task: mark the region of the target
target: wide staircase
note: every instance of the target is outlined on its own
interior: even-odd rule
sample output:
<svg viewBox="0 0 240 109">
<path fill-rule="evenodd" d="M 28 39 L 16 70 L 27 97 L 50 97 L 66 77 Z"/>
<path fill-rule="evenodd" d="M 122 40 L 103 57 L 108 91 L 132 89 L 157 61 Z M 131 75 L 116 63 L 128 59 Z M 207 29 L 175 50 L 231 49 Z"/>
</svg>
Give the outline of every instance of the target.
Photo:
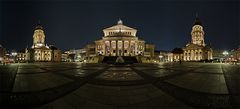
<svg viewBox="0 0 240 109">
<path fill-rule="evenodd" d="M 116 58 L 117 60 L 118 56 L 105 56 L 102 62 L 103 63 L 111 64 L 115 64 L 116 62 Z M 138 62 L 136 57 L 128 56 L 122 56 L 122 57 L 124 60 L 124 64 L 129 64 L 138 63 Z"/>
<path fill-rule="evenodd" d="M 115 56 L 105 56 L 103 59 L 102 63 L 113 64 L 116 62 L 117 57 Z"/>
</svg>

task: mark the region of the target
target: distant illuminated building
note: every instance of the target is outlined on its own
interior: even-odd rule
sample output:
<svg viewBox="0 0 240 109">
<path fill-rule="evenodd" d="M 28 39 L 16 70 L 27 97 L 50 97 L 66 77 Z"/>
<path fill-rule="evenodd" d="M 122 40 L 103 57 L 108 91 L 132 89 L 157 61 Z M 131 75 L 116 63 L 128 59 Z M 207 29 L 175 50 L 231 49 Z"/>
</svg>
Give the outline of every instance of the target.
<svg viewBox="0 0 240 109">
<path fill-rule="evenodd" d="M 240 62 L 240 46 L 239 48 L 235 50 L 234 54 L 234 58 L 239 62 Z"/>
<path fill-rule="evenodd" d="M 155 49 L 154 50 L 155 46 L 156 45 L 150 44 L 145 44 L 145 48 L 144 55 L 146 57 L 150 57 L 148 58 L 154 57 L 154 53 Z"/>
<path fill-rule="evenodd" d="M 67 51 L 66 50 L 63 54 L 62 52 L 62 61 L 75 62 L 83 62 L 85 60 L 86 56 L 86 49 L 85 48 L 83 49 L 71 49 Z M 94 53 L 95 55 L 95 51 L 94 49 Z"/>
<path fill-rule="evenodd" d="M 63 59 L 61 59 L 62 55 L 61 50 L 56 47 L 52 45 L 49 46 L 49 47 L 51 50 L 51 54 L 52 58 L 51 56 L 51 61 L 55 62 L 59 62 Z"/>
<path fill-rule="evenodd" d="M 22 50 L 17 53 L 16 60 L 19 62 L 26 62 L 30 60 L 30 52 L 29 54 L 28 49 L 24 49 L 26 50 Z"/>
<path fill-rule="evenodd" d="M 66 53 L 62 53 L 61 56 L 61 61 L 63 62 L 67 62 L 68 60 L 68 54 Z"/>
<path fill-rule="evenodd" d="M 40 24 L 39 22 L 38 24 L 35 28 L 33 36 L 33 47 L 32 45 L 33 53 L 33 57 L 32 57 L 34 61 L 51 61 L 52 56 L 50 55 L 52 55 L 51 50 L 46 44 L 45 46 L 45 36 L 43 28 Z"/>
<path fill-rule="evenodd" d="M 85 54 L 86 58 L 85 56 L 86 62 L 98 62 L 98 61 L 99 57 L 98 59 L 97 54 L 100 55 L 104 55 L 102 54 L 98 54 L 98 51 L 96 51 L 96 47 L 100 45 L 96 45 L 95 43 L 91 43 L 86 45 L 85 46 L 84 48 L 86 52 Z"/>
<path fill-rule="evenodd" d="M 237 49 L 234 49 L 226 53 L 223 52 L 224 56 L 225 56 L 225 60 L 230 61 L 240 62 L 240 48 L 235 48 Z"/>
<path fill-rule="evenodd" d="M 3 63 L 5 57 L 6 51 L 6 50 L 1 44 L 0 47 L 0 63 Z"/>
<path fill-rule="evenodd" d="M 145 46 L 144 51 L 144 58 L 141 58 L 141 61 L 144 62 L 150 62 L 154 60 L 152 59 L 156 58 L 154 57 L 160 54 L 158 53 L 159 54 L 155 55 L 155 45 L 153 44 L 145 44 L 144 48 Z"/>
<path fill-rule="evenodd" d="M 49 46 L 45 44 L 45 36 L 43 28 L 39 22 L 35 28 L 33 36 L 33 44 L 31 48 L 26 50 L 25 52 L 20 52 L 18 56 L 19 61 L 37 61 L 49 61 L 60 62 L 61 60 L 61 50 L 60 50 L 53 46 Z"/>
<path fill-rule="evenodd" d="M 194 61 L 207 60 L 211 60 L 212 58 L 212 52 L 213 54 L 212 48 L 208 45 L 205 44 L 204 38 L 204 34 L 205 34 L 203 29 L 202 22 L 201 24 L 199 17 L 198 19 L 198 15 L 195 20 L 194 24 L 192 28 L 191 34 L 192 38 L 192 41 L 189 43 L 185 45 L 187 46 L 183 47 L 183 60 L 186 61 Z"/>
</svg>

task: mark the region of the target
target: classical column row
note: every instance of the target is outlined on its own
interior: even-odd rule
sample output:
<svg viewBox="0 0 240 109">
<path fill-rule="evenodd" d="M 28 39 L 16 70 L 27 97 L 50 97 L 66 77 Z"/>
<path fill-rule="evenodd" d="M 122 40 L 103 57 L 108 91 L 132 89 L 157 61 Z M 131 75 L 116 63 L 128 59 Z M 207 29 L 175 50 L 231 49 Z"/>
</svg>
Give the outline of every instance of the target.
<svg viewBox="0 0 240 109">
<path fill-rule="evenodd" d="M 194 61 L 201 60 L 202 58 L 202 51 L 200 50 L 188 50 L 184 51 L 184 60 L 191 61 L 191 60 Z"/>
<path fill-rule="evenodd" d="M 119 42 L 118 44 L 119 40 L 110 40 L 109 41 L 110 51 L 110 55 L 115 54 L 115 56 L 125 56 L 125 50 L 127 50 L 128 56 L 130 54 L 131 44 L 131 40 L 120 40 L 122 44 L 120 49 L 119 46 Z M 126 44 L 125 46 L 125 41 L 129 42 L 128 43 L 128 47 L 126 48 L 125 49 Z M 113 46 L 112 43 L 114 41 L 115 43 L 115 47 L 113 50 Z M 115 51 L 115 53 L 113 53 L 113 51 L 114 49 Z M 134 50 L 135 48 L 135 43 L 134 45 Z M 121 50 L 121 54 L 120 51 L 119 50 Z M 135 55 L 135 53 L 132 54 Z"/>
</svg>

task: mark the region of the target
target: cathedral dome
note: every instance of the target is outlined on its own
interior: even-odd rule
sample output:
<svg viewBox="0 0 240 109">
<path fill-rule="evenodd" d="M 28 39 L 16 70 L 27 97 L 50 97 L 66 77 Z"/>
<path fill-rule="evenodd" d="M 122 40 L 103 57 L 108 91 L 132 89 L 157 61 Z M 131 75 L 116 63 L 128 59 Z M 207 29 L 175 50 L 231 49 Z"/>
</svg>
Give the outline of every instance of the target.
<svg viewBox="0 0 240 109">
<path fill-rule="evenodd" d="M 195 25 L 201 25 L 202 27 L 202 24 L 199 18 L 196 18 L 194 24 Z"/>
<path fill-rule="evenodd" d="M 39 29 L 43 30 L 43 28 L 41 24 L 40 25 L 40 20 L 35 28 L 36 30 Z"/>
<path fill-rule="evenodd" d="M 39 29 L 43 30 L 43 27 L 41 25 L 37 25 L 35 28 L 35 29 Z"/>
</svg>

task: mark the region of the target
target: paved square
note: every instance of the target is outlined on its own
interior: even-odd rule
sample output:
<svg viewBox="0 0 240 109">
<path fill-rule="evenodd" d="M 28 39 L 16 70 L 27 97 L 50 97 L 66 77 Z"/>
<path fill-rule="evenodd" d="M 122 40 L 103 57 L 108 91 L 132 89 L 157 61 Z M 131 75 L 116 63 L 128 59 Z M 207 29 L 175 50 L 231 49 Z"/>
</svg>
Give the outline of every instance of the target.
<svg viewBox="0 0 240 109">
<path fill-rule="evenodd" d="M 150 108 L 155 109 L 182 108 L 186 109 L 201 108 L 240 108 L 240 88 L 240 66 L 236 65 L 213 63 L 174 63 L 146 64 L 121 65 L 121 66 L 102 64 L 65 63 L 23 63 L 8 65 L 0 65 L 0 90 L 1 99 L 0 97 L 1 108 L 11 108 L 20 107 L 24 108 L 57 109 L 61 108 L 74 109 L 104 108 L 108 109 L 119 108 L 134 108 L 143 109 Z"/>
</svg>

